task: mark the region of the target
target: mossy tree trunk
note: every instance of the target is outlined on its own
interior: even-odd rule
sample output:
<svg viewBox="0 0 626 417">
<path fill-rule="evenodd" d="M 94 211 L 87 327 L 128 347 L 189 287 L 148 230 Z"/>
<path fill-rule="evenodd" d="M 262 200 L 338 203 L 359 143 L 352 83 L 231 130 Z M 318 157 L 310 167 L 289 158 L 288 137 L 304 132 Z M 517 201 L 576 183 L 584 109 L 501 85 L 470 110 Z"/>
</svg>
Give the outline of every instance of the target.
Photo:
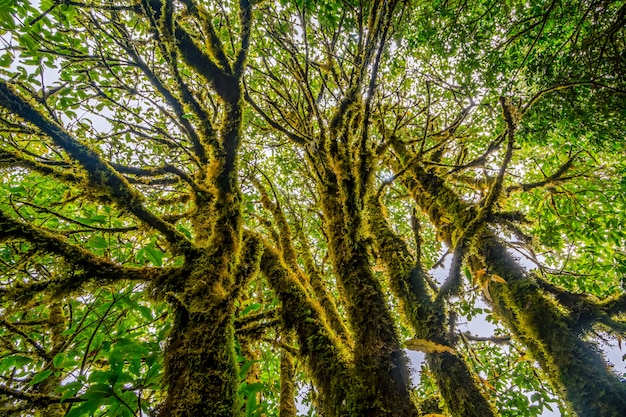
<svg viewBox="0 0 626 417">
<path fill-rule="evenodd" d="M 608 369 L 596 347 L 580 338 L 585 335 L 575 331 L 568 318 L 569 306 L 559 304 L 545 294 L 538 286 L 532 274 L 525 272 L 516 262 L 503 244 L 491 232 L 480 237 L 480 243 L 476 249 L 481 264 L 493 273 L 505 279 L 506 283 L 490 283 L 491 304 L 495 313 L 503 320 L 523 344 L 527 346 L 533 358 L 539 362 L 546 376 L 556 391 L 560 393 L 569 405 L 579 416 L 600 417 L 618 417 L 623 415 L 626 410 L 626 385 Z"/>
<path fill-rule="evenodd" d="M 237 392 L 239 383 L 234 345 L 234 333 L 232 316 L 221 313 L 217 316 L 210 313 L 190 313 L 180 308 L 176 313 L 176 317 L 166 352 L 168 395 L 166 400 L 159 409 L 159 416 L 210 416 L 221 417 L 241 415 L 241 401 Z"/>
<path fill-rule="evenodd" d="M 308 366 L 312 378 L 319 395 L 318 409 L 325 416 L 349 416 L 347 407 L 350 402 L 349 388 L 345 382 L 350 379 L 350 352 L 328 324 L 325 312 L 318 302 L 307 294 L 307 290 L 294 271 L 284 263 L 279 253 L 268 244 L 264 251 L 261 263 L 261 270 L 281 301 L 283 324 L 287 332 L 294 331 L 296 335 L 300 354 Z"/>
<path fill-rule="evenodd" d="M 409 380 L 408 369 L 391 314 L 387 306 L 381 286 L 370 266 L 360 210 L 354 210 L 349 206 L 357 204 L 353 201 L 338 201 L 337 195 L 349 195 L 350 190 L 340 190 L 334 187 L 335 180 L 331 177 L 327 181 L 322 192 L 322 205 L 327 223 L 326 232 L 329 237 L 329 253 L 338 282 L 345 297 L 349 323 L 354 337 L 354 356 L 355 376 L 353 385 L 356 415 L 386 415 L 384 409 L 391 415 L 416 415 L 408 392 Z"/>
<path fill-rule="evenodd" d="M 405 241 L 395 234 L 384 217 L 378 196 L 371 196 L 368 202 L 368 226 L 379 255 L 389 277 L 392 290 L 401 302 L 403 313 L 415 332 L 415 337 L 448 347 L 453 347 L 453 342 L 449 336 L 446 320 L 447 316 L 444 304 L 436 301 L 434 293 L 429 287 L 419 260 L 419 251 L 415 257 L 410 253 Z M 467 416 L 497 416 L 498 414 L 479 381 L 459 354 L 454 354 L 448 351 L 426 353 L 427 361 L 436 381 L 449 414 L 456 417 Z M 416 239 L 420 238 L 416 229 Z M 419 249 L 420 242 L 416 242 Z"/>
<path fill-rule="evenodd" d="M 539 364 L 555 390 L 580 417 L 618 417 L 626 410 L 626 390 L 585 337 L 599 323 L 614 331 L 610 315 L 618 315 L 623 333 L 624 295 L 618 307 L 562 290 L 519 267 L 493 227 L 516 141 L 515 134 L 523 112 L 501 96 L 503 120 L 483 112 L 467 136 L 505 127 L 475 162 L 464 164 L 463 159 L 481 145 L 455 133 L 476 106 L 464 87 L 441 86 L 436 71 L 448 71 L 458 57 L 438 63 L 439 53 L 428 50 L 429 29 L 415 36 L 406 32 L 428 26 L 406 19 L 410 3 L 397 1 L 329 2 L 250 1 L 216 2 L 141 0 L 134 2 L 57 2 L 31 19 L 33 11 L 10 4 L 31 27 L 48 28 L 41 31 L 2 27 L 16 44 L 3 57 L 3 74 L 12 74 L 6 60 L 40 63 L 41 82 L 16 71 L 10 81 L 0 81 L 0 166 L 14 188 L 2 194 L 0 217 L 3 273 L 0 299 L 40 297 L 39 321 L 10 316 L 1 341 L 34 365 L 13 365 L 2 357 L 2 377 L 20 390 L 0 384 L 1 395 L 26 409 L 57 417 L 79 403 L 109 413 L 116 404 L 137 415 L 161 401 L 154 412 L 160 417 L 218 417 L 243 415 L 245 384 L 262 380 L 252 373 L 242 382 L 237 352 L 256 360 L 254 348 L 280 350 L 279 416 L 295 417 L 296 364 L 302 364 L 315 394 L 315 411 L 326 417 L 415 417 L 440 410 L 440 395 L 445 413 L 453 417 L 498 417 L 495 402 L 459 348 L 454 299 L 463 295 L 462 266 L 478 279 L 494 312 Z M 152 295 L 149 301 L 124 298 L 128 305 L 114 307 L 151 332 L 162 318 L 151 317 L 150 307 L 170 303 L 172 326 L 163 354 L 165 372 L 161 386 L 146 376 L 158 373 L 159 366 L 147 365 L 162 347 L 163 332 L 150 351 L 122 352 L 127 323 L 106 330 L 107 348 L 90 349 L 91 341 L 66 349 L 83 329 L 67 337 L 62 301 L 96 281 L 118 291 L 127 280 L 141 283 L 127 292 Z M 449 277 L 440 287 L 425 272 L 418 227 L 414 227 L 414 252 L 401 219 L 418 206 L 436 230 L 433 245 L 444 242 L 453 253 Z M 424 351 L 439 394 L 421 409 L 415 403 L 394 302 L 399 301 L 401 322 L 413 329 L 415 346 Z M 490 158 L 501 165 L 479 198 L 471 203 L 460 189 L 449 186 L 462 170 L 472 171 Z M 545 30 L 555 2 L 543 14 L 516 23 L 522 32 L 506 27 L 504 50 L 537 30 Z M 75 374 L 74 358 L 83 355 L 75 392 L 61 390 L 64 378 L 49 372 L 65 366 L 65 378 Z M 410 78 L 426 67 L 417 57 L 399 56 L 404 53 L 432 55 L 433 73 L 424 75 L 425 90 Z M 87 123 L 76 108 L 116 123 L 107 135 Z M 255 6 L 267 24 L 260 25 L 251 58 L 252 13 Z M 436 132 L 458 102 L 471 102 L 451 125 Z M 43 67 L 62 62 L 60 82 L 46 82 Z M 84 366 L 103 365 L 129 379 L 119 382 Z M 297 165 L 305 178 L 271 178 Z M 13 325 L 40 330 L 39 341 Z M 246 316 L 253 297 L 263 311 Z M 464 69 L 469 78 L 482 79 L 476 66 Z M 386 208 L 403 213 L 395 223 L 384 213 Z M 52 39 L 47 20 L 63 27 Z M 565 181 L 559 173 L 534 184 Z M 443 58 L 451 47 L 446 40 L 437 47 Z M 138 401 L 129 405 L 117 397 L 120 392 Z M 60 198 L 38 184 L 58 186 Z M 416 22 L 428 14 L 427 6 L 418 8 Z M 404 194 L 390 203 L 391 187 Z M 97 331 L 109 315 L 108 308 L 98 320 Z M 84 222 L 82 209 L 96 213 Z M 623 6 L 610 28 L 619 26 Z M 512 78 L 527 72 L 522 63 Z M 79 306 L 85 321 L 90 307 Z M 69 273 L 53 264 L 67 262 Z M 144 343 L 143 329 L 133 340 Z M 259 337 L 269 329 L 274 340 Z M 41 273 L 48 266 L 60 275 Z M 244 131 L 252 139 L 243 147 Z M 278 141 L 288 137 L 293 148 Z M 99 213 L 106 210 L 108 226 Z M 269 185 L 255 177 L 260 172 Z"/>
<path fill-rule="evenodd" d="M 488 280 L 494 274 L 504 279 L 507 284 L 491 281 L 483 284 L 487 285 L 491 300 L 486 300 L 500 318 L 522 344 L 528 347 L 530 354 L 537 361 L 556 392 L 560 392 L 566 402 L 577 415 L 595 417 L 616 417 L 622 415 L 626 409 L 626 387 L 605 365 L 599 353 L 576 332 L 567 315 L 568 305 L 559 305 L 540 289 L 530 274 L 526 272 L 508 252 L 504 245 L 484 223 L 473 235 L 468 263 L 474 274 Z M 453 246 L 453 236 L 459 236 L 477 216 L 476 208 L 465 202 L 432 171 L 428 172 L 423 167 L 415 166 L 406 182 L 417 203 L 429 216 L 444 241 Z"/>
</svg>

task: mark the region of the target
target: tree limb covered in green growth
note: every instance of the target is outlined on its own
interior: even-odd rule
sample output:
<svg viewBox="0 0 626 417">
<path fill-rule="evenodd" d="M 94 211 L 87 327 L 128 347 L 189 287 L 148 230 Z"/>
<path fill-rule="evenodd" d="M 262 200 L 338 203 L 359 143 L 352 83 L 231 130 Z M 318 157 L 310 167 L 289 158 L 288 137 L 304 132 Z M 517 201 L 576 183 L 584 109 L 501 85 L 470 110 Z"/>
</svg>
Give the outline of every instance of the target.
<svg viewBox="0 0 626 417">
<path fill-rule="evenodd" d="M 555 389 L 559 391 L 579 415 L 598 415 L 617 416 L 625 406 L 623 402 L 625 387 L 616 376 L 606 369 L 600 356 L 591 345 L 580 338 L 580 328 L 572 325 L 561 309 L 569 305 L 559 306 L 542 292 L 531 274 L 526 273 L 507 251 L 503 243 L 485 227 L 487 218 L 483 218 L 484 226 L 473 240 L 468 263 L 474 275 L 482 275 L 488 287 L 489 300 L 494 310 L 529 350 L 539 363 Z M 417 204 L 429 212 L 429 216 L 447 240 L 452 240 L 453 233 L 464 228 L 464 223 L 472 223 L 479 217 L 474 208 L 461 200 L 439 177 L 416 166 L 413 170 L 412 185 Z M 440 221 L 441 217 L 455 219 L 455 223 L 449 227 Z M 503 280 L 489 283 L 491 273 Z M 596 318 L 596 322 L 600 323 L 602 319 Z"/>
<path fill-rule="evenodd" d="M 211 417 L 239 416 L 412 417 L 434 415 L 539 417 L 547 408 L 566 417 L 618 417 L 626 410 L 622 352 L 625 322 L 626 170 L 624 151 L 626 92 L 624 5 L 619 1 L 530 0 L 526 2 L 209 0 L 75 0 L 34 3 L 5 1 L 0 9 L 0 318 L 0 415 Z"/>
<path fill-rule="evenodd" d="M 428 286 L 420 262 L 411 255 L 405 242 L 393 232 L 384 216 L 380 202 L 376 196 L 372 196 L 368 206 L 368 224 L 371 235 L 374 239 L 380 257 L 386 268 L 386 272 L 390 280 L 391 287 L 402 304 L 403 311 L 415 332 L 415 337 L 433 342 L 448 347 L 453 345 L 446 328 L 446 311 L 441 309 Z M 427 360 L 434 374 L 442 397 L 451 416 L 494 416 L 498 415 L 480 382 L 472 372 L 461 356 L 447 351 L 427 353 Z"/>
</svg>

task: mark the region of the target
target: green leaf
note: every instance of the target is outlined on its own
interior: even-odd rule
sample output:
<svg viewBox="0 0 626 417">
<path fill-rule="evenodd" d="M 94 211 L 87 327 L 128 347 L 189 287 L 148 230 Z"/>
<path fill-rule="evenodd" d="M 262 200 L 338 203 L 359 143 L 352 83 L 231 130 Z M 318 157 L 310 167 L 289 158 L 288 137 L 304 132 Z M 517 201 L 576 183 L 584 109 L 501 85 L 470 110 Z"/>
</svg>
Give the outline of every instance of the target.
<svg viewBox="0 0 626 417">
<path fill-rule="evenodd" d="M 149 307 L 142 305 L 138 305 L 137 308 L 141 314 L 146 320 L 151 321 L 154 319 L 152 312 L 152 311 Z"/>
<path fill-rule="evenodd" d="M 58 368 L 62 365 L 65 359 L 65 355 L 64 352 L 60 352 L 54 356 L 53 361 L 54 366 Z"/>
<path fill-rule="evenodd" d="M 48 369 L 35 374 L 29 384 L 31 386 L 41 382 L 45 380 L 50 376 L 52 375 L 53 371 L 54 370 Z"/>
<path fill-rule="evenodd" d="M 147 257 L 150 262 L 156 266 L 162 266 L 162 261 L 165 254 L 157 249 L 156 249 L 155 245 L 152 241 L 150 244 L 144 247 L 146 257 Z"/>
<path fill-rule="evenodd" d="M 83 386 L 82 382 L 78 381 L 73 381 L 68 383 L 57 388 L 54 392 L 61 393 L 61 402 L 69 398 L 74 397 Z"/>
<path fill-rule="evenodd" d="M 6 52 L 1 55 L 0 56 L 0 67 L 6 68 L 10 67 L 12 63 L 14 58 L 12 54 L 10 52 Z M 0 13 L 0 19 L 2 19 L 2 13 Z"/>
<path fill-rule="evenodd" d="M 159 382 L 161 371 L 161 367 L 160 363 L 156 362 L 150 366 L 150 367 L 148 371 L 145 376 L 145 383 L 148 387 L 149 386 L 153 384 L 158 384 Z"/>
<path fill-rule="evenodd" d="M 124 366 L 124 352 L 116 349 L 110 353 L 108 360 L 110 365 L 110 369 L 113 373 L 117 374 L 121 372 Z"/>
<path fill-rule="evenodd" d="M 111 386 L 107 384 L 97 383 L 98 384 L 91 385 L 82 396 L 82 398 L 92 401 L 99 400 L 110 397 L 110 396 L 114 395 L 114 391 L 112 390 Z"/>
<path fill-rule="evenodd" d="M 262 306 L 262 304 L 258 303 L 252 303 L 244 308 L 241 313 L 242 316 L 246 316 L 248 314 L 252 312 L 258 311 Z"/>
<path fill-rule="evenodd" d="M 108 248 L 109 245 L 107 240 L 100 236 L 96 235 L 94 235 L 89 241 L 88 243 L 89 247 L 96 249 L 103 249 Z"/>
</svg>

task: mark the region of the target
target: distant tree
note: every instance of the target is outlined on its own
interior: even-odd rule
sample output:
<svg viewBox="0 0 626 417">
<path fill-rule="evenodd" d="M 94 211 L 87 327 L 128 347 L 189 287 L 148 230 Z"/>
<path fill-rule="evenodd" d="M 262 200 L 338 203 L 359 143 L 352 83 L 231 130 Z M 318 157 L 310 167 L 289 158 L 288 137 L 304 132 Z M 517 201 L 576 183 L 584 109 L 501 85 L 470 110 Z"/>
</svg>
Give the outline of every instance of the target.
<svg viewBox="0 0 626 417">
<path fill-rule="evenodd" d="M 44 0 L 39 4 L 0 0 L 0 301 L 0 416 L 295 416 L 301 414 L 331 416 L 537 416 L 557 405 L 563 416 L 616 417 L 626 416 L 626 385 L 604 359 L 598 346 L 608 340 L 621 345 L 626 329 L 626 163 L 624 159 L 626 127 L 626 6 L 620 1 L 292 1 Z M 419 382 L 412 381 L 405 349 L 424 352 Z M 495 334 L 471 334 L 464 323 L 481 316 L 496 326 Z M 447 266 L 446 279 L 434 279 L 431 271 Z"/>
</svg>

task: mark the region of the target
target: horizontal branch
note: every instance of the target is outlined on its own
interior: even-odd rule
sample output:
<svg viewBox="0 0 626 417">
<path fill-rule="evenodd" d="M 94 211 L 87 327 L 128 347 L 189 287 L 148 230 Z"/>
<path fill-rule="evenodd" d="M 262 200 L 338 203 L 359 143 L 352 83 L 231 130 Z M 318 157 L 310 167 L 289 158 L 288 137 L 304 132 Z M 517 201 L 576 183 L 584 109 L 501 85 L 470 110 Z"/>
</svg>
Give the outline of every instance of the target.
<svg viewBox="0 0 626 417">
<path fill-rule="evenodd" d="M 32 403 L 33 407 L 37 406 L 41 407 L 47 405 L 65 403 L 73 403 L 85 401 L 86 400 L 76 397 L 72 397 L 63 399 L 59 396 L 53 396 L 44 394 L 27 392 L 0 385 L 0 395 L 6 395 L 18 400 L 24 400 Z"/>
<path fill-rule="evenodd" d="M 130 267 L 117 264 L 107 259 L 98 256 L 79 246 L 69 243 L 65 237 L 9 217 L 4 213 L 0 211 L 0 228 L 3 232 L 0 238 L 0 243 L 13 239 L 23 239 L 29 242 L 39 249 L 63 257 L 67 263 L 76 266 L 80 272 L 75 272 L 64 278 L 55 280 L 35 282 L 21 286 L 15 289 L 6 289 L 0 290 L 0 298 L 8 298 L 8 296 L 22 296 L 42 292 L 52 287 L 56 290 L 62 290 L 66 293 L 79 288 L 83 283 L 94 280 L 102 282 L 112 282 L 123 280 L 153 281 L 162 276 L 175 276 L 177 269 L 171 268 Z"/>
<path fill-rule="evenodd" d="M 488 337 L 476 336 L 468 332 L 463 332 L 462 334 L 464 338 L 470 341 L 481 342 L 490 342 L 498 345 L 511 343 L 511 336 L 492 336 Z"/>
<path fill-rule="evenodd" d="M 73 184 L 80 184 L 86 179 L 69 171 L 55 169 L 49 164 L 27 159 L 23 157 L 17 152 L 13 152 L 6 150 L 0 150 L 0 168 L 6 168 L 18 167 L 27 169 L 45 175 L 50 176 L 62 181 Z"/>
<path fill-rule="evenodd" d="M 535 188 L 538 188 L 569 180 L 574 178 L 577 176 L 564 176 L 564 174 L 572 168 L 575 159 L 578 154 L 571 157 L 552 174 L 540 181 L 535 182 L 516 185 L 508 187 L 506 191 L 515 191 L 520 190 L 525 192 Z"/>
</svg>

